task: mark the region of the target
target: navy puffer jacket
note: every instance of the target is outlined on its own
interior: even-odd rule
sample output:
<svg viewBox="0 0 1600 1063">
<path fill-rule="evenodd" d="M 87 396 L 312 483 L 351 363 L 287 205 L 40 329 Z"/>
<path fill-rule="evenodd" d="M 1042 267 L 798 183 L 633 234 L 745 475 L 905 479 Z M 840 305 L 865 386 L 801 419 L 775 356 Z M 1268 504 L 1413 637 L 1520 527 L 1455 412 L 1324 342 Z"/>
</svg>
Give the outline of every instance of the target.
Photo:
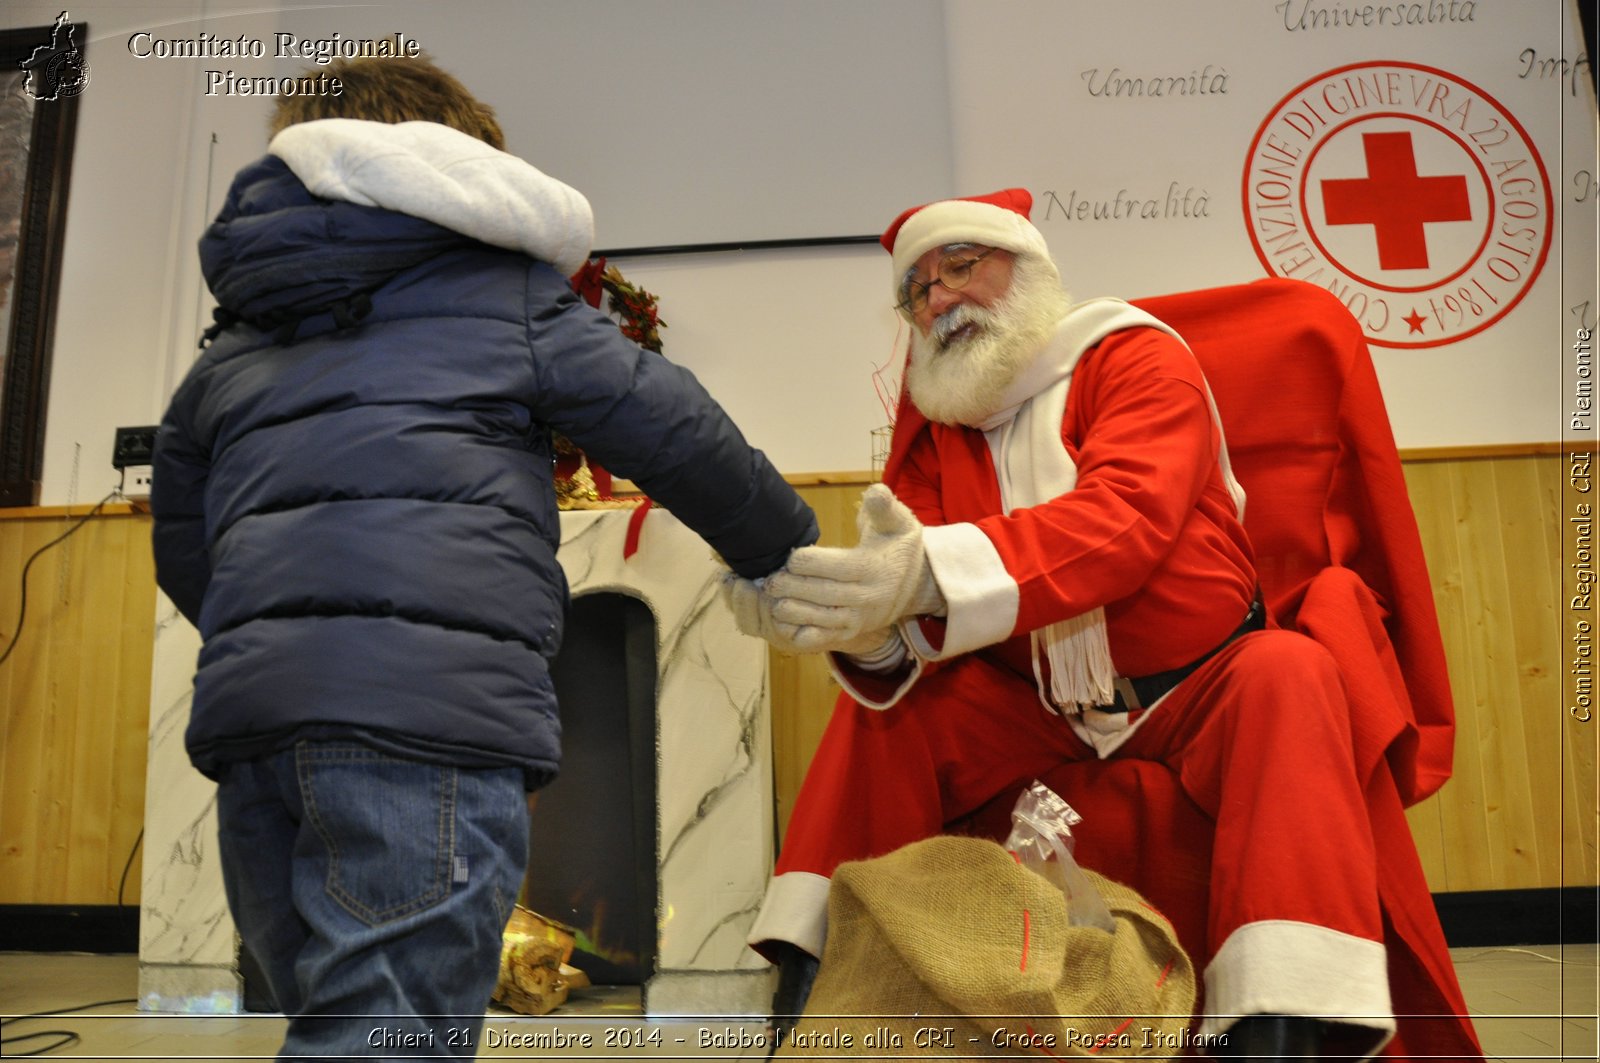
<svg viewBox="0 0 1600 1063">
<path fill-rule="evenodd" d="M 313 196 L 282 160 L 270 156 L 240 171 L 219 217 L 202 240 L 202 266 L 226 326 L 179 387 L 160 428 L 152 473 L 158 582 L 203 636 L 187 742 L 194 764 L 213 777 L 225 762 L 287 745 L 304 728 L 386 735 L 408 749 L 450 762 L 519 764 L 533 788 L 554 776 L 561 732 L 547 663 L 559 648 L 569 592 L 555 556 L 559 533 L 552 475 L 551 430 L 566 434 L 605 468 L 630 479 L 705 538 L 737 573 L 764 576 L 818 533 L 810 510 L 687 371 L 628 342 L 610 319 L 579 301 L 555 267 L 403 213 Z"/>
</svg>

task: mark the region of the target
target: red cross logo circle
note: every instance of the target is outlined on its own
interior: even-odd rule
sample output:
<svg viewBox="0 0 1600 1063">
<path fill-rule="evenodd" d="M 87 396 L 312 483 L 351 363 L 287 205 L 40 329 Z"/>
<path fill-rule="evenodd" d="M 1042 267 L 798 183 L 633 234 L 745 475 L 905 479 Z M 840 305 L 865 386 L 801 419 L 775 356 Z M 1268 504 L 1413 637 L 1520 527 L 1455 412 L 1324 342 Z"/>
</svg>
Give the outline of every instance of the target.
<svg viewBox="0 0 1600 1063">
<path fill-rule="evenodd" d="M 1345 303 L 1375 346 L 1423 348 L 1449 344 L 1488 329 L 1518 305 L 1544 266 L 1552 240 L 1553 194 L 1542 159 L 1520 122 L 1483 90 L 1443 70 L 1397 61 L 1352 64 L 1319 74 L 1284 96 L 1259 127 L 1249 149 L 1243 177 L 1243 211 L 1253 248 L 1267 272 L 1324 286 Z"/>
</svg>

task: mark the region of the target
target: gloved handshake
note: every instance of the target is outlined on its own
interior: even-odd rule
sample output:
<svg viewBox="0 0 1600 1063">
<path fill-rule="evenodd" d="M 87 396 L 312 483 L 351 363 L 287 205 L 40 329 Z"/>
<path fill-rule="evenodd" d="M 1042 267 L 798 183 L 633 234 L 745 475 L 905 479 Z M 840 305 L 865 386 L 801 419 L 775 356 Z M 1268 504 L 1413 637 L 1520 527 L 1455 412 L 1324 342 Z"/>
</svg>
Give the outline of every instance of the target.
<svg viewBox="0 0 1600 1063">
<path fill-rule="evenodd" d="M 839 652 L 871 660 L 900 645 L 895 625 L 905 617 L 943 613 L 946 604 L 932 573 L 923 544 L 923 526 L 887 486 L 875 484 L 864 493 L 857 520 L 859 542 L 854 548 L 806 547 L 793 551 L 784 567 L 758 582 L 728 575 L 722 588 L 740 629 L 790 653 Z"/>
</svg>

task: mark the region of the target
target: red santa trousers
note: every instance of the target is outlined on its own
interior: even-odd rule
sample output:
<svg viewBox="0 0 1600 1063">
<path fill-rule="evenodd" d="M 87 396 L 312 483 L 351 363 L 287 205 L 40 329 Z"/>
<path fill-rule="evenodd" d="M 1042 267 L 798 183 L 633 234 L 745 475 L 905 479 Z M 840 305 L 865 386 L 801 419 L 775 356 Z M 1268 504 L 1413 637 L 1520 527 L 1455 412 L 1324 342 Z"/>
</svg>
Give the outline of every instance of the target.
<svg viewBox="0 0 1600 1063">
<path fill-rule="evenodd" d="M 1354 754 L 1348 706 L 1337 667 L 1323 646 L 1297 633 L 1269 629 L 1232 642 L 1143 715 L 1115 757 L 1160 761 L 1176 772 L 1187 795 L 1216 823 L 1213 847 L 1203 1034 L 1220 1033 L 1240 1014 L 1271 1013 L 1336 1016 L 1370 1031 L 1369 1053 L 1393 1031 L 1372 831 Z M 754 940 L 784 938 L 818 952 L 825 925 L 825 881 L 840 862 L 880 855 L 943 830 L 1002 794 L 1019 790 L 1063 761 L 1091 759 L 1096 754 L 1041 704 L 1032 682 L 981 651 L 928 670 L 900 703 L 878 712 L 841 697 L 799 795 Z"/>
</svg>

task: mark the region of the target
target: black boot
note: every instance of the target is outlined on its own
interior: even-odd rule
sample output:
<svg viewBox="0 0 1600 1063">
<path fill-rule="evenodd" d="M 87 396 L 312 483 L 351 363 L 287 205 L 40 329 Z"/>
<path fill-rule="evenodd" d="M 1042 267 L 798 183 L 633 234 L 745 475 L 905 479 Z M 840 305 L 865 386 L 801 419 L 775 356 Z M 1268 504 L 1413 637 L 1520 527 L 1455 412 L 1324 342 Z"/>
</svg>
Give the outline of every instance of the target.
<svg viewBox="0 0 1600 1063">
<path fill-rule="evenodd" d="M 1279 1015 L 1253 1015 L 1242 1018 L 1227 1030 L 1210 1048 L 1212 1056 L 1218 1059 L 1247 1059 L 1261 1061 L 1293 1061 L 1322 1058 L 1321 1052 L 1323 1040 L 1322 1023 L 1313 1018 Z"/>
<path fill-rule="evenodd" d="M 793 1031 L 797 1021 L 803 1012 L 819 967 L 818 959 L 799 947 L 787 942 L 775 942 L 769 949 L 779 969 L 779 981 L 773 997 L 771 1023 L 773 1039 L 770 1055 L 774 1054 Z"/>
<path fill-rule="evenodd" d="M 1259 1014 L 1242 1018 L 1219 1039 L 1212 1042 L 1209 1051 L 1213 1059 L 1250 1059 L 1260 1061 L 1296 1061 L 1312 1059 L 1340 1061 L 1358 1061 L 1372 1055 L 1384 1039 L 1382 1031 L 1371 1027 L 1301 1016 Z"/>
</svg>

